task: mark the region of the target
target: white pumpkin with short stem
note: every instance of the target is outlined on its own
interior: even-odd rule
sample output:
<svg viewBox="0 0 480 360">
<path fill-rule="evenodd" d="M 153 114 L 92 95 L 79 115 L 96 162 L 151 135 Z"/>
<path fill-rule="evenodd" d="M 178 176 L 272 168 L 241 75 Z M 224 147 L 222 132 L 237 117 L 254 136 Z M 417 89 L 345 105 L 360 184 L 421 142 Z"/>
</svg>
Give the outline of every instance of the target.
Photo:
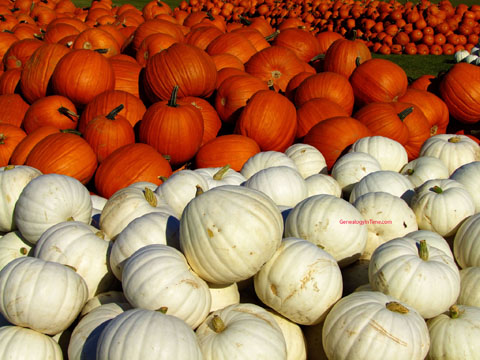
<svg viewBox="0 0 480 360">
<path fill-rule="evenodd" d="M 272 151 L 263 151 L 254 155 L 247 160 L 242 167 L 241 174 L 247 179 L 257 172 L 263 169 L 274 166 L 287 166 L 299 171 L 293 159 L 287 156 L 284 152 Z"/>
<path fill-rule="evenodd" d="M 211 297 L 211 301 L 210 312 L 212 312 L 233 304 L 238 304 L 240 301 L 240 294 L 237 283 L 232 283 L 234 284 L 226 285 L 208 284 L 209 289 Z"/>
<path fill-rule="evenodd" d="M 405 201 L 398 197 L 385 192 L 370 192 L 357 198 L 353 204 L 366 221 L 368 235 L 365 249 L 360 258 L 369 260 L 374 250 L 380 245 L 395 238 L 404 236 L 410 232 L 418 230 L 415 214 Z"/>
<path fill-rule="evenodd" d="M 31 257 L 22 257 L 12 261 L 0 271 L 0 311 L 10 323 L 25 327 L 50 335 L 54 335 L 68 328 L 79 314 L 88 297 L 88 289 L 84 279 L 72 269 L 64 265 Z"/>
<path fill-rule="evenodd" d="M 24 165 L 17 166 L 13 165 L 7 165 L 9 166 L 0 167 L 0 220 L 0 232 L 9 232 L 16 229 L 13 216 L 16 203 L 25 186 L 33 179 L 43 174 L 42 172 L 32 167 Z"/>
<path fill-rule="evenodd" d="M 55 262 L 73 267 L 78 274 L 82 276 L 86 283 L 88 288 L 88 298 L 90 299 L 98 293 L 108 290 L 114 282 L 114 276 L 107 265 L 108 253 L 111 244 L 101 231 L 90 225 L 76 221 L 66 221 L 55 225 L 46 230 L 39 239 L 34 249 L 34 256 L 42 260 Z"/>
<path fill-rule="evenodd" d="M 450 177 L 450 179 L 457 181 L 463 184 L 467 190 L 470 194 L 473 201 L 475 205 L 475 212 L 478 213 L 480 212 L 480 192 L 479 188 L 480 180 L 480 161 L 476 161 L 463 165 L 456 169 Z"/>
<path fill-rule="evenodd" d="M 211 304 L 211 297 L 207 283 L 192 271 L 185 258 L 181 252 L 171 247 L 161 244 L 153 244 L 142 247 L 126 260 L 122 274 L 122 285 L 124 294 L 130 304 L 135 307 L 151 310 L 157 310 L 163 308 L 168 308 L 168 313 L 182 319 L 194 329 L 205 319 L 209 312 Z"/>
<path fill-rule="evenodd" d="M 468 267 L 460 270 L 461 286 L 460 292 L 459 296 L 457 300 L 457 304 L 480 307 L 480 293 L 478 290 L 480 286 L 480 267 Z"/>
<path fill-rule="evenodd" d="M 63 359 L 62 351 L 59 345 L 50 337 L 46 335 L 30 329 L 18 326 L 4 326 L 0 328 L 0 359 L 6 359 L 36 360 L 38 359 L 59 360 Z"/>
<path fill-rule="evenodd" d="M 360 196 L 370 192 L 380 192 L 378 191 L 386 192 L 399 197 L 406 201 L 408 205 L 414 193 L 414 186 L 409 179 L 397 172 L 380 170 L 380 171 L 372 172 L 361 179 L 353 188 L 350 195 L 349 200 L 352 204 Z"/>
<path fill-rule="evenodd" d="M 365 248 L 368 234 L 363 217 L 357 209 L 350 203 L 340 198 L 330 195 L 316 195 L 305 199 L 294 207 L 288 214 L 285 224 L 285 237 L 295 237 L 305 239 L 319 246 L 334 257 L 341 267 L 345 266 L 357 260 Z"/>
<path fill-rule="evenodd" d="M 123 360 L 131 359 L 154 360 L 163 360 L 180 359 L 199 360 L 204 359 L 196 336 L 191 327 L 178 317 L 151 310 L 141 309 L 130 309 L 112 318 L 102 332 L 98 340 L 96 355 L 97 360 Z M 141 334 L 143 336 L 135 336 Z"/>
<path fill-rule="evenodd" d="M 332 176 L 324 174 L 315 174 L 306 178 L 305 181 L 307 188 L 308 193 L 308 197 L 314 195 L 327 194 L 332 195 L 338 197 L 342 197 L 342 189 L 337 181 Z"/>
<path fill-rule="evenodd" d="M 5 266 L 11 261 L 17 258 L 21 257 L 28 256 L 33 246 L 24 239 L 19 231 L 11 231 L 0 237 L 0 270 Z"/>
<path fill-rule="evenodd" d="M 368 137 L 364 137 L 354 142 L 351 147 L 350 152 L 361 152 L 369 154 L 377 160 L 381 166 L 381 170 L 389 170 L 398 172 L 408 161 L 408 155 L 403 145 L 396 141 L 387 137 L 381 136 L 372 136 Z"/>
<path fill-rule="evenodd" d="M 279 326 L 282 331 L 284 338 L 286 342 L 287 356 L 287 360 L 306 360 L 307 356 L 306 351 L 306 347 L 305 338 L 303 334 L 302 329 L 299 325 L 293 322 L 274 311 L 270 309 L 266 309 L 273 317 Z"/>
<path fill-rule="evenodd" d="M 88 300 L 82 309 L 80 314 L 80 318 L 84 316 L 94 309 L 103 305 L 111 303 L 128 303 L 122 291 L 111 290 L 99 294 Z"/>
<path fill-rule="evenodd" d="M 391 240 L 377 248 L 372 255 L 369 265 L 369 282 L 373 290 L 380 291 L 412 306 L 425 318 L 432 318 L 447 310 L 457 300 L 460 290 L 460 277 L 458 268 L 451 256 L 423 240 L 419 241 L 406 237 Z"/>
<path fill-rule="evenodd" d="M 281 243 L 283 231 L 283 219 L 280 211 L 274 201 L 262 192 L 241 186 L 229 185 L 224 185 L 209 190 L 197 196 L 186 207 L 180 221 L 180 242 L 181 248 L 193 270 L 206 281 L 217 284 L 229 284 L 250 278 L 260 269 L 263 264 L 271 258 Z"/>
<path fill-rule="evenodd" d="M 36 177 L 27 184 L 17 200 L 14 212 L 14 221 L 22 235 L 28 242 L 35 244 L 45 230 L 58 223 L 69 220 L 74 220 L 89 224 L 91 220 L 92 208 L 92 204 L 90 194 L 88 190 L 81 182 L 74 178 L 69 176 L 57 174 L 44 174 Z"/>
<path fill-rule="evenodd" d="M 308 190 L 304 179 L 298 171 L 289 167 L 283 166 L 276 166 L 260 170 L 243 183 L 243 186 L 263 192 L 273 200 L 278 205 L 289 206 L 293 207 L 308 196 Z"/>
<path fill-rule="evenodd" d="M 443 237 L 450 237 L 454 235 L 463 220 L 469 216 L 475 214 L 475 206 L 466 188 L 460 183 L 454 180 L 446 179 L 434 179 L 427 181 L 415 190 L 415 194 L 412 199 L 410 205 L 416 216 L 419 229 L 426 230 L 430 230 L 436 232 Z"/>
<path fill-rule="evenodd" d="M 424 320 L 414 308 L 388 295 L 375 291 L 359 291 L 344 297 L 336 303 L 325 319 L 322 334 L 322 339 L 324 350 L 329 359 L 344 360 L 350 359 L 367 360 L 402 360 L 406 359 L 413 360 L 423 360 L 427 354 L 430 344 L 428 329 Z"/>
<path fill-rule="evenodd" d="M 326 161 L 322 153 L 318 149 L 311 145 L 301 143 L 297 143 L 290 146 L 285 150 L 285 154 L 294 161 L 300 174 L 306 179 L 308 177 L 312 175 L 321 173 L 323 174 L 327 174 L 327 168 Z"/>
<path fill-rule="evenodd" d="M 426 240 L 427 244 L 441 250 L 448 255 L 453 259 L 454 257 L 451 247 L 447 240 L 437 233 L 429 230 L 418 230 L 407 234 L 406 237 L 418 241 L 422 240 Z"/>
<path fill-rule="evenodd" d="M 180 218 L 184 208 L 189 201 L 194 197 L 199 186 L 204 191 L 208 191 L 208 184 L 205 178 L 192 170 L 185 169 L 174 173 L 159 186 L 155 189 L 155 193 L 169 205 L 177 218 Z"/>
<path fill-rule="evenodd" d="M 147 245 L 154 244 L 164 244 L 179 249 L 179 220 L 174 216 L 170 214 L 162 212 L 151 212 L 143 215 L 131 221 L 118 235 L 113 243 L 109 257 L 109 263 L 113 273 L 120 281 L 122 277 L 122 271 L 124 262 L 137 250 Z"/>
<path fill-rule="evenodd" d="M 480 237 L 480 212 L 467 218 L 459 227 L 453 241 L 453 250 L 455 258 L 460 268 L 463 268 L 476 266 L 480 266 L 480 243 L 478 240 Z"/>
<path fill-rule="evenodd" d="M 431 342 L 429 351 L 426 359 L 430 360 L 451 359 L 477 359 L 480 353 L 480 343 L 478 340 L 480 336 L 480 308 L 474 306 L 458 305 L 453 305 L 447 312 L 427 321 Z"/>
<path fill-rule="evenodd" d="M 276 359 L 281 360 L 287 359 L 286 343 L 281 329 L 271 314 L 261 307 L 250 303 L 241 303 L 228 306 L 210 314 L 201 325 L 197 328 L 196 333 L 203 355 L 205 359 L 242 359 L 246 358 L 262 360 Z"/>
<path fill-rule="evenodd" d="M 471 162 L 480 160 L 480 146 L 474 141 L 466 135 L 444 134 L 438 134 L 427 139 L 422 146 L 420 152 L 420 156 L 431 156 L 436 157 L 443 161 L 449 170 L 449 174 L 452 174 L 455 170 L 461 166 Z"/>
<path fill-rule="evenodd" d="M 127 310 L 131 310 L 132 306 L 125 302 L 121 303 L 114 302 L 102 305 L 93 309 L 80 320 L 73 330 L 68 347 L 68 360 L 95 359 L 98 340 L 102 331 L 113 318 Z"/>
<path fill-rule="evenodd" d="M 436 179 L 445 179 L 449 177 L 449 171 L 444 162 L 437 158 L 430 156 L 423 156 L 415 159 L 406 164 L 401 170 L 400 173 L 406 176 L 411 182 L 415 187 L 419 187 L 425 182 L 429 180 Z"/>
<path fill-rule="evenodd" d="M 340 157 L 335 163 L 332 168 L 331 175 L 339 184 L 345 197 L 348 199 L 353 188 L 360 180 L 369 174 L 381 170 L 381 165 L 374 157 L 369 154 L 361 152 L 351 152 Z"/>
<path fill-rule="evenodd" d="M 153 191 L 147 187 L 143 189 L 132 186 L 120 189 L 109 198 L 102 211 L 100 218 L 100 227 L 110 239 L 114 239 L 132 220 L 148 213 L 157 212 L 164 212 L 176 216 L 174 210 Z"/>
<path fill-rule="evenodd" d="M 208 185 L 208 189 L 219 186 L 224 185 L 241 185 L 246 179 L 240 172 L 236 171 L 229 166 L 231 165 L 227 165 L 223 167 L 203 168 L 195 169 L 194 171 L 204 177 Z"/>
<path fill-rule="evenodd" d="M 342 297 L 342 278 L 340 269 L 333 256 L 307 240 L 296 238 L 286 238 L 273 256 L 254 276 L 254 285 L 256 294 L 261 301 L 268 306 L 295 323 L 305 325 L 313 325 L 321 322 L 332 305 Z"/>
</svg>

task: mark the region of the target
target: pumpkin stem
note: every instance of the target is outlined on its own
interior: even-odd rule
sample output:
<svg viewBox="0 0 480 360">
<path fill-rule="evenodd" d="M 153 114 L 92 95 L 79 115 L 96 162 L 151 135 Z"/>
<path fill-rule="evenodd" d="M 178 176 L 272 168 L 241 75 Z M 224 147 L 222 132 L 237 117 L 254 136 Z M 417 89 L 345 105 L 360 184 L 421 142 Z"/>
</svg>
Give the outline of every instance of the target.
<svg viewBox="0 0 480 360">
<path fill-rule="evenodd" d="M 207 11 L 206 14 L 207 18 L 211 21 L 215 20 L 215 17 L 210 13 L 212 12 Z"/>
<path fill-rule="evenodd" d="M 67 218 L 66 221 L 75 221 L 73 217 L 74 216 L 71 216 Z"/>
<path fill-rule="evenodd" d="M 79 118 L 79 115 L 77 114 L 65 107 L 62 106 L 56 110 L 63 115 L 67 116 L 67 117 L 73 121 L 74 119 L 72 118 Z"/>
<path fill-rule="evenodd" d="M 20 252 L 22 255 L 26 255 L 28 252 L 28 251 L 25 247 L 21 247 L 23 248 L 20 248 Z"/>
<path fill-rule="evenodd" d="M 96 53 L 104 54 L 108 53 L 109 49 L 103 48 L 101 49 L 95 49 L 92 51 L 98 52 Z"/>
<path fill-rule="evenodd" d="M 219 180 L 223 179 L 224 176 L 230 168 L 230 165 L 228 164 L 226 165 L 220 169 L 213 175 L 213 179 L 215 180 Z"/>
<path fill-rule="evenodd" d="M 356 57 L 355 62 L 356 67 L 360 66 L 361 64 L 361 57 Z"/>
<path fill-rule="evenodd" d="M 4 167 L 4 171 L 11 170 L 15 168 L 15 165 L 9 164 L 11 165 L 8 165 Z"/>
<path fill-rule="evenodd" d="M 457 143 L 461 141 L 461 138 L 458 136 L 454 136 L 450 138 L 449 137 L 448 142 L 454 143 Z"/>
<path fill-rule="evenodd" d="M 394 301 L 393 301 L 386 303 L 386 308 L 391 311 L 394 312 L 402 314 L 406 314 L 410 311 L 406 307 L 398 302 Z"/>
<path fill-rule="evenodd" d="M 438 194 L 439 194 L 443 193 L 443 189 L 440 187 L 436 185 L 430 189 L 432 191 Z"/>
<path fill-rule="evenodd" d="M 429 257 L 429 253 L 427 245 L 426 240 L 423 239 L 422 241 L 421 239 L 418 245 L 418 253 L 420 258 L 425 261 L 428 261 Z"/>
<path fill-rule="evenodd" d="M 455 319 L 457 319 L 464 311 L 465 310 L 460 310 L 457 305 L 453 304 L 449 309 L 449 314 L 450 318 Z"/>
<path fill-rule="evenodd" d="M 171 107 L 177 107 L 177 103 L 176 103 L 179 86 L 177 85 L 175 85 L 172 91 L 170 99 L 167 105 Z"/>
<path fill-rule="evenodd" d="M 277 30 L 276 31 L 269 35 L 265 37 L 265 40 L 270 41 L 276 38 L 280 32 L 281 31 Z"/>
<path fill-rule="evenodd" d="M 164 176 L 158 176 L 159 179 L 163 182 L 165 182 L 168 178 Z"/>
<path fill-rule="evenodd" d="M 409 169 L 406 171 L 407 175 L 413 175 L 415 171 L 414 169 Z"/>
<path fill-rule="evenodd" d="M 0 144 L 5 144 L 5 139 L 8 138 L 4 135 L 6 134 L 0 133 Z"/>
<path fill-rule="evenodd" d="M 239 18 L 241 22 L 245 25 L 247 25 L 247 26 L 252 24 L 252 21 L 251 21 L 243 16 L 244 15 L 239 15 Z"/>
<path fill-rule="evenodd" d="M 169 307 L 164 306 L 160 307 L 157 311 L 163 314 L 166 314 L 168 310 L 168 308 Z"/>
<path fill-rule="evenodd" d="M 80 136 L 83 134 L 79 131 L 74 129 L 60 129 L 59 131 L 62 133 L 67 133 L 74 134 Z"/>
<path fill-rule="evenodd" d="M 168 161 L 172 160 L 171 159 L 171 156 L 169 155 L 165 155 L 167 154 L 163 155 L 163 154 L 161 155 Z"/>
<path fill-rule="evenodd" d="M 204 191 L 200 185 L 196 185 L 196 190 L 195 197 L 196 197 L 204 193 Z"/>
<path fill-rule="evenodd" d="M 223 321 L 218 315 L 214 315 L 211 321 L 211 326 L 212 324 L 213 329 L 216 333 L 220 333 L 224 331 L 226 327 Z"/>
<path fill-rule="evenodd" d="M 105 240 L 105 233 L 101 230 L 100 230 L 96 232 L 95 235 L 103 240 Z"/>
<path fill-rule="evenodd" d="M 325 58 L 325 54 L 319 54 L 315 56 L 311 59 L 310 60 L 309 62 L 314 62 L 318 60 L 323 59 Z"/>
<path fill-rule="evenodd" d="M 106 115 L 106 118 L 110 120 L 115 120 L 115 118 L 118 114 L 118 113 L 124 109 L 124 105 L 122 104 L 120 104 L 120 105 L 113 109 L 110 113 Z"/>
<path fill-rule="evenodd" d="M 410 114 L 413 112 L 413 106 L 411 106 L 398 113 L 397 115 L 400 119 L 402 121 Z"/>
<path fill-rule="evenodd" d="M 154 193 L 150 188 L 146 187 L 144 191 L 144 196 L 148 203 L 153 207 L 157 207 L 157 198 Z"/>
<path fill-rule="evenodd" d="M 432 136 L 436 135 L 438 130 L 438 126 L 437 125 L 433 125 L 430 130 L 430 136 Z"/>
</svg>

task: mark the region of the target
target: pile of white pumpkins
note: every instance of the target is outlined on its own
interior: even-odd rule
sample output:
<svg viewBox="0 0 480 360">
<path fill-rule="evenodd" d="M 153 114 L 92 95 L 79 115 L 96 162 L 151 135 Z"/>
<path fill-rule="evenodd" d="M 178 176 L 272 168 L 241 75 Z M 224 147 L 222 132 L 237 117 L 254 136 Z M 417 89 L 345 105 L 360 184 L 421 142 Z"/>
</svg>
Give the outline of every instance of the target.
<svg viewBox="0 0 480 360">
<path fill-rule="evenodd" d="M 141 181 L 122 189 L 107 200 L 93 194 L 76 179 L 60 174 L 43 174 L 29 166 L 8 166 L 0 169 L 1 206 L 0 213 L 0 359 L 97 359 L 101 360 L 200 359 L 383 359 L 480 359 L 480 146 L 465 135 L 441 134 L 427 139 L 418 158 L 408 163 L 406 151 L 397 141 L 378 136 L 360 139 L 335 164 L 328 175 L 323 155 L 312 146 L 295 143 L 284 152 L 264 151 L 250 158 L 239 172 L 227 167 L 177 171 L 160 186 Z"/>
<path fill-rule="evenodd" d="M 473 46 L 471 50 L 470 51 L 465 49 L 461 50 L 458 51 L 454 53 L 454 61 L 457 63 L 461 62 L 465 62 L 476 65 L 480 65 L 480 43 L 476 44 L 478 45 Z"/>
</svg>

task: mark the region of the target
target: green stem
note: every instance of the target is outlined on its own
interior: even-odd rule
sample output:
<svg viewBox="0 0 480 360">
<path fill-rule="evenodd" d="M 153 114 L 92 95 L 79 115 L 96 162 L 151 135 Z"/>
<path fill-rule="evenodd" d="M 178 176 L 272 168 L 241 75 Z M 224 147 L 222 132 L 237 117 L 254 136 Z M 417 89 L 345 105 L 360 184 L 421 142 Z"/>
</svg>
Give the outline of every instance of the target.
<svg viewBox="0 0 480 360">
<path fill-rule="evenodd" d="M 401 121 L 403 121 L 407 116 L 413 112 L 413 106 L 410 106 L 399 113 L 397 114 Z"/>
<path fill-rule="evenodd" d="M 118 113 L 124 109 L 124 105 L 122 104 L 120 104 L 120 105 L 113 109 L 110 113 L 106 115 L 106 118 L 110 120 L 115 120 L 115 118 L 118 114 Z"/>
<path fill-rule="evenodd" d="M 67 116 L 67 117 L 73 121 L 74 121 L 74 118 L 77 118 L 77 120 L 80 116 L 69 109 L 63 106 L 62 106 L 56 110 L 63 115 Z"/>
<path fill-rule="evenodd" d="M 386 308 L 391 311 L 394 312 L 402 314 L 406 314 L 410 311 L 406 307 L 398 302 L 394 301 L 393 301 L 386 303 Z"/>
<path fill-rule="evenodd" d="M 146 187 L 144 192 L 144 196 L 147 201 L 152 207 L 156 207 L 157 205 L 157 199 L 154 193 L 151 189 Z"/>
<path fill-rule="evenodd" d="M 170 99 L 167 105 L 171 107 L 177 107 L 177 102 L 176 104 L 177 98 L 177 97 L 179 86 L 177 85 L 175 85 L 172 91 Z"/>
<path fill-rule="evenodd" d="M 420 240 L 419 245 L 418 253 L 420 258 L 425 261 L 428 261 L 429 257 L 429 253 L 428 248 L 426 241 L 427 240 Z"/>
<path fill-rule="evenodd" d="M 223 321 L 218 315 L 214 315 L 211 322 L 213 329 L 216 333 L 220 333 L 224 331 L 226 327 Z"/>
<path fill-rule="evenodd" d="M 224 176 L 230 168 L 230 165 L 228 164 L 226 165 L 220 169 L 213 175 L 213 179 L 216 180 L 222 180 Z"/>
<path fill-rule="evenodd" d="M 443 189 L 440 187 L 436 185 L 429 190 L 431 190 L 436 193 L 439 194 L 443 193 Z"/>
<path fill-rule="evenodd" d="M 455 319 L 457 319 L 463 312 L 463 311 L 459 309 L 457 305 L 453 304 L 449 309 L 449 314 L 450 318 Z"/>
</svg>

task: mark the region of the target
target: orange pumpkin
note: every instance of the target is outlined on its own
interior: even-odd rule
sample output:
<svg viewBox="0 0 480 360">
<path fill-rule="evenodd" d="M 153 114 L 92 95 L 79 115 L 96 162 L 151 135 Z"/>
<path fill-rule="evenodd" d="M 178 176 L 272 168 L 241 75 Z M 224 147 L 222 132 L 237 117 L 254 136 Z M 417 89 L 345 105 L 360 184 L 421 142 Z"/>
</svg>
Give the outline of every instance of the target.
<svg viewBox="0 0 480 360">
<path fill-rule="evenodd" d="M 20 127 L 22 124 L 23 119 L 30 105 L 24 101 L 22 97 L 18 94 L 6 94 L 4 95 L 0 95 L 0 123 L 5 123 Z"/>
<path fill-rule="evenodd" d="M 15 148 L 27 134 L 20 128 L 11 124 L 0 123 L 0 167 L 8 165 L 11 156 Z"/>
<path fill-rule="evenodd" d="M 37 143 L 49 135 L 61 132 L 56 126 L 47 125 L 36 129 L 30 133 L 29 133 L 18 143 L 10 157 L 9 164 L 18 165 L 24 165 L 27 157 L 30 152 Z"/>
<path fill-rule="evenodd" d="M 370 51 L 364 42 L 356 40 L 340 39 L 333 42 L 326 52 L 323 64 L 323 70 L 326 71 L 336 72 L 349 78 L 352 73 L 357 66 L 372 58 Z"/>
</svg>

